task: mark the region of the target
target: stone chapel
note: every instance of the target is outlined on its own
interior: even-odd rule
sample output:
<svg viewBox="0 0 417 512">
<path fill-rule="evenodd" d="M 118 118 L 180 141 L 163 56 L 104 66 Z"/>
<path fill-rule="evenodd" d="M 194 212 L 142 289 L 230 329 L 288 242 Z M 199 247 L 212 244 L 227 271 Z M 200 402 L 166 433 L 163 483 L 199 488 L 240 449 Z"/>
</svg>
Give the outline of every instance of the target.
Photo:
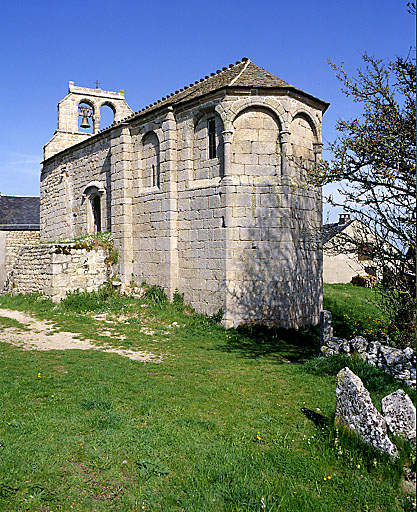
<svg viewBox="0 0 417 512">
<path fill-rule="evenodd" d="M 53 137 L 45 146 L 40 188 L 41 214 L 41 242 L 51 242 L 101 230 L 111 231 L 119 255 L 118 274 L 122 281 L 161 285 L 170 297 L 177 289 L 197 311 L 211 315 L 221 309 L 224 313 L 224 324 L 229 327 L 244 322 L 258 322 L 285 327 L 295 327 L 318 323 L 322 302 L 321 190 L 308 183 L 305 173 L 306 166 L 313 165 L 321 156 L 321 122 L 328 103 L 300 90 L 245 58 L 172 93 L 137 112 L 132 112 L 122 93 L 79 87 L 70 82 L 68 95 L 58 104 L 58 128 Z M 100 130 L 100 108 L 103 104 L 109 106 L 115 115 L 112 125 Z M 85 133 L 79 126 L 79 116 L 92 125 L 92 133 Z"/>
</svg>

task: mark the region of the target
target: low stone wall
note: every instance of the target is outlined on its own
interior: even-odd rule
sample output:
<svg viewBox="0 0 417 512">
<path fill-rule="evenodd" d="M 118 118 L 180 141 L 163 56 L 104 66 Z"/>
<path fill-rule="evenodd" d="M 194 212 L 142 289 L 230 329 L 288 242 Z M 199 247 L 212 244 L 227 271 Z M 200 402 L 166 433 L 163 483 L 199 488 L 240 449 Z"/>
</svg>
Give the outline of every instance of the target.
<svg viewBox="0 0 417 512">
<path fill-rule="evenodd" d="M 336 337 L 333 336 L 333 330 L 331 326 L 332 316 L 330 311 L 321 311 L 320 354 L 328 357 L 334 354 L 343 353 L 349 355 L 353 353 L 357 353 L 371 364 L 382 369 L 397 379 L 403 380 L 406 384 L 413 388 L 416 388 L 416 356 L 413 349 L 408 347 L 403 350 L 383 344 L 378 341 L 368 342 L 364 337 L 356 337 L 350 340 Z"/>
<path fill-rule="evenodd" d="M 96 290 L 110 278 L 111 270 L 105 260 L 108 256 L 107 251 L 100 249 L 93 249 L 89 250 L 70 243 L 68 244 L 48 244 L 23 247 L 20 252 L 7 278 L 3 293 L 15 294 L 22 293 L 34 293 L 39 292 L 51 297 L 57 303 L 66 296 L 66 292 L 78 289 L 89 291 Z"/>
<path fill-rule="evenodd" d="M 0 291 L 2 290 L 7 276 L 11 269 L 22 247 L 28 245 L 35 245 L 40 243 L 40 237 L 39 230 L 26 230 L 22 229 L 18 230 L 10 230 L 2 229 L 0 232 Z"/>
</svg>

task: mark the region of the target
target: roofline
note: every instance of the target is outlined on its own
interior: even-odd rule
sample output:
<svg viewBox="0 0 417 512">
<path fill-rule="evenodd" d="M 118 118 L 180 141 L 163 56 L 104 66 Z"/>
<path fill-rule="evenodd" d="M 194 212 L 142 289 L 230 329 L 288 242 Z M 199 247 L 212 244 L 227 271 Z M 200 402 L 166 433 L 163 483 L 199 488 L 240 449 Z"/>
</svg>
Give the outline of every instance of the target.
<svg viewBox="0 0 417 512">
<path fill-rule="evenodd" d="M 158 105 L 159 101 L 147 106 L 140 111 L 134 112 L 130 115 L 90 136 L 86 139 L 60 151 L 45 159 L 40 163 L 44 164 L 59 155 L 63 155 L 67 151 L 83 144 L 101 135 L 106 134 L 116 128 L 122 126 L 127 125 L 147 114 L 162 111 L 171 107 L 172 108 L 199 100 L 208 96 L 213 95 L 222 91 L 233 90 L 251 90 L 255 89 L 267 91 L 281 91 L 294 92 L 312 100 L 322 106 L 322 113 L 325 113 L 330 104 L 308 93 L 289 84 L 282 86 L 275 86 L 271 87 L 265 86 L 256 87 L 250 86 L 236 86 L 232 84 L 237 77 L 229 84 L 219 88 L 192 98 L 187 98 L 181 99 L 176 102 L 174 92 L 171 101 L 169 95 L 166 99 L 169 101 L 160 100 L 162 105 Z M 244 68 L 238 76 L 240 75 L 251 61 L 251 59 L 243 58 L 241 62 L 245 62 Z M 198 84 L 202 81 L 197 81 L 194 85 Z M 189 89 L 193 88 L 190 85 Z"/>
<path fill-rule="evenodd" d="M 0 199 L 3 198 L 7 197 L 14 198 L 35 198 L 39 199 L 41 197 L 39 196 L 32 196 L 14 195 L 9 195 L 1 194 L 0 192 Z"/>
<path fill-rule="evenodd" d="M 0 224 L 0 231 L 17 231 L 21 230 L 34 231 L 39 231 L 40 229 L 40 224 Z"/>
</svg>

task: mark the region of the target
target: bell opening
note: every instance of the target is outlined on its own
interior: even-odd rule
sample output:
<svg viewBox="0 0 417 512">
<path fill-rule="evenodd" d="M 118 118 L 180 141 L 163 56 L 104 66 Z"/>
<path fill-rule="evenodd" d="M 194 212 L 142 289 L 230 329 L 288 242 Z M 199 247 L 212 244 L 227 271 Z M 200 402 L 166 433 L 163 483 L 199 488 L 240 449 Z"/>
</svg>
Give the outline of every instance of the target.
<svg viewBox="0 0 417 512">
<path fill-rule="evenodd" d="M 94 112 L 92 107 L 85 103 L 80 103 L 78 106 L 78 131 L 82 133 L 88 133 L 93 134 L 93 130 L 94 126 L 93 117 Z"/>
</svg>

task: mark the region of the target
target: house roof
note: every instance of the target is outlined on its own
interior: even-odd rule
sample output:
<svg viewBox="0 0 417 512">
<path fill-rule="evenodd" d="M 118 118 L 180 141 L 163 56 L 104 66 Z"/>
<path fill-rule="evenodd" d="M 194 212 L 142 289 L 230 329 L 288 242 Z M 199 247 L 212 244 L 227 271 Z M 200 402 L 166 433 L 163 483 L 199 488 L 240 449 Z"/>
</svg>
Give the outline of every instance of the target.
<svg viewBox="0 0 417 512">
<path fill-rule="evenodd" d="M 40 226 L 40 197 L 7 196 L 0 195 L 0 230 L 39 230 Z"/>
<path fill-rule="evenodd" d="M 354 218 L 344 223 L 333 223 L 325 224 L 323 225 L 322 236 L 322 241 L 323 245 L 326 243 L 335 236 L 340 233 L 345 229 L 353 222 L 354 222 Z"/>
<path fill-rule="evenodd" d="M 249 58 L 244 57 L 242 60 L 214 72 L 176 91 L 171 93 L 150 105 L 118 122 L 113 123 L 113 125 L 121 123 L 136 117 L 139 117 L 163 106 L 176 105 L 194 99 L 223 88 L 228 87 L 276 88 L 284 88 L 293 90 L 308 96 L 323 104 L 326 110 L 329 104 L 289 84 L 283 80 L 253 63 Z M 100 131 L 106 131 L 112 127 L 108 127 Z"/>
</svg>

